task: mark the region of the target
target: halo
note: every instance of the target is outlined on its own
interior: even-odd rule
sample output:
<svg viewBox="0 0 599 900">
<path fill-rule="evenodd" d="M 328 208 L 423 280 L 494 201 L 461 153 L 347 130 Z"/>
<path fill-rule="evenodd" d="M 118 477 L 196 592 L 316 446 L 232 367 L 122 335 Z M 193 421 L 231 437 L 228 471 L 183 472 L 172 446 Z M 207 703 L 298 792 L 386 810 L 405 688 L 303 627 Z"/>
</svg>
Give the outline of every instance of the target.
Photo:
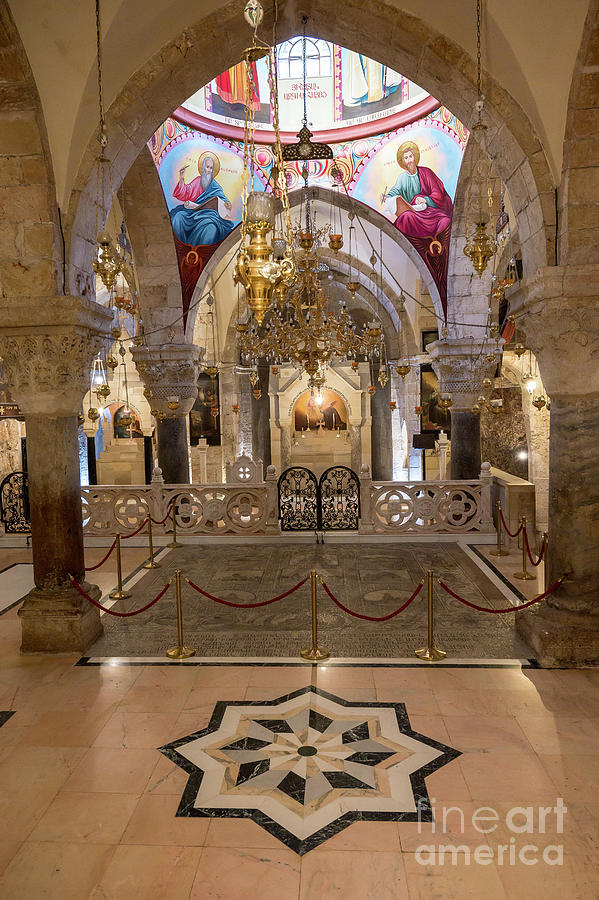
<svg viewBox="0 0 599 900">
<path fill-rule="evenodd" d="M 198 158 L 198 171 L 201 175 L 204 160 L 209 157 L 213 160 L 214 166 L 213 177 L 216 177 L 218 175 L 220 168 L 220 161 L 218 157 L 213 152 L 209 151 L 204 151 Z"/>
<path fill-rule="evenodd" d="M 418 165 L 420 160 L 420 151 L 418 145 L 412 141 L 404 141 L 399 147 L 397 153 L 397 162 L 402 169 L 407 170 L 402 158 L 404 152 L 409 149 L 413 151 L 416 165 Z"/>
</svg>

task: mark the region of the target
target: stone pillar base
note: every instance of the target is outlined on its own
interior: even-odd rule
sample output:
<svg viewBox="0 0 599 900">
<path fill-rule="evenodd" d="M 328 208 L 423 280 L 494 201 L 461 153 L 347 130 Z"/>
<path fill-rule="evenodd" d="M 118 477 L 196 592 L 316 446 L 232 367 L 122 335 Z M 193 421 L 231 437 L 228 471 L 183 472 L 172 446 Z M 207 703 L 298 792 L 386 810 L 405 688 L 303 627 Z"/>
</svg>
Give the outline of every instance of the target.
<svg viewBox="0 0 599 900">
<path fill-rule="evenodd" d="M 516 616 L 516 628 L 521 637 L 530 645 L 539 663 L 544 667 L 571 668 L 599 665 L 599 617 L 565 611 L 542 605 L 540 608 L 528 610 Z"/>
<path fill-rule="evenodd" d="M 99 610 L 82 597 L 74 587 L 65 586 L 61 591 L 54 591 L 35 588 L 28 593 L 18 613 L 21 620 L 22 634 L 21 653 L 75 652 L 84 654 L 87 649 L 103 632 Z M 81 585 L 94 600 L 100 600 L 101 592 L 97 586 L 85 583 Z"/>
</svg>

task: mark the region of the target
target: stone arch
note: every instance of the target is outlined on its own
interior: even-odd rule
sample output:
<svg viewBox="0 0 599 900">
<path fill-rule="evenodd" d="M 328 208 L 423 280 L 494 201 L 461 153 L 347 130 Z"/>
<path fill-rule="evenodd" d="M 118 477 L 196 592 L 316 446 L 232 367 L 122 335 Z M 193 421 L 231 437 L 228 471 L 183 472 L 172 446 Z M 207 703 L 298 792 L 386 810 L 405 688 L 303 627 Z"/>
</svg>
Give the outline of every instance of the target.
<svg viewBox="0 0 599 900">
<path fill-rule="evenodd" d="M 35 302 L 38 298 L 54 296 L 63 290 L 62 252 L 53 174 L 47 140 L 46 130 L 37 89 L 21 40 L 7 4 L 0 5 L 0 156 L 2 161 L 0 172 L 0 208 L 2 215 L 0 250 L 0 285 L 2 297 L 19 305 L 20 314 L 25 315 L 28 301 Z"/>
<path fill-rule="evenodd" d="M 114 182 L 118 186 L 154 129 L 171 113 L 184 98 L 239 59 L 248 41 L 248 31 L 237 4 L 231 3 L 185 28 L 184 32 L 146 62 L 124 86 L 108 112 L 109 154 L 114 163 Z M 359 0 L 349 0 L 333 14 L 330 0 L 308 0 L 300 12 L 309 16 L 313 34 L 359 50 L 399 71 L 434 95 L 467 124 L 471 122 L 476 96 L 474 64 L 468 53 L 422 20 L 381 2 L 370 6 L 366 17 Z M 553 182 L 544 150 L 529 119 L 507 92 L 489 76 L 486 82 L 489 147 L 500 174 L 511 195 L 516 217 L 526 219 L 528 238 L 522 245 L 525 275 L 533 272 L 553 257 L 554 235 L 548 211 L 552 203 Z M 92 295 L 89 264 L 95 236 L 92 232 L 94 187 L 92 174 L 96 143 L 91 137 L 76 177 L 68 214 L 70 227 L 69 279 L 83 294 Z M 301 27 L 299 10 L 290 5 L 281 12 L 277 40 L 285 40 Z M 266 15 L 263 33 L 270 33 L 271 22 Z M 362 26 L 357 37 L 356 21 Z"/>
<path fill-rule="evenodd" d="M 125 196 L 125 216 L 134 254 L 140 289 L 140 310 L 150 345 L 164 342 L 164 332 L 153 337 L 152 333 L 155 329 L 171 325 L 182 312 L 180 281 L 176 255 L 168 211 L 158 174 L 150 153 L 145 147 L 135 161 L 124 180 Z M 173 325 L 176 341 L 184 341 L 183 324 L 181 320 Z"/>
<path fill-rule="evenodd" d="M 564 265 L 599 264 L 599 208 L 597 201 L 599 184 L 599 0 L 591 0 L 570 90 L 563 156 L 562 182 L 559 194 L 559 253 L 555 264 Z"/>
</svg>

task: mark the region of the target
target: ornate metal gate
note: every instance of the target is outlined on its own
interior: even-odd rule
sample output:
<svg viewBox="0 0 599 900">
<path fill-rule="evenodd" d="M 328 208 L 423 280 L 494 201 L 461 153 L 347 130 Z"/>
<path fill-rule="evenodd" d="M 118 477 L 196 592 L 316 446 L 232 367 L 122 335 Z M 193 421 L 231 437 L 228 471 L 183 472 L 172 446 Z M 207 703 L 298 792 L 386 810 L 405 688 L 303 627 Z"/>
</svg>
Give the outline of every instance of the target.
<svg viewBox="0 0 599 900">
<path fill-rule="evenodd" d="M 325 471 L 318 482 L 314 474 L 308 469 L 301 467 L 292 467 L 283 472 L 278 481 L 279 515 L 282 531 L 347 530 L 357 530 L 360 512 L 360 485 L 358 477 L 352 470 L 344 466 L 333 466 Z"/>
<path fill-rule="evenodd" d="M 282 531 L 292 531 L 315 530 L 319 527 L 318 520 L 318 483 L 313 473 L 309 470 L 302 467 L 291 467 L 282 473 L 278 482 L 279 514 Z"/>
<path fill-rule="evenodd" d="M 355 472 L 348 467 L 339 465 L 331 467 L 322 474 L 319 484 L 319 498 L 320 526 L 322 530 L 357 530 L 360 513 L 360 484 L 359 479 Z"/>
<path fill-rule="evenodd" d="M 4 525 L 5 533 L 13 534 L 30 532 L 30 520 L 28 486 L 27 474 L 23 472 L 13 472 L 6 476 L 0 484 L 0 517 Z"/>
</svg>

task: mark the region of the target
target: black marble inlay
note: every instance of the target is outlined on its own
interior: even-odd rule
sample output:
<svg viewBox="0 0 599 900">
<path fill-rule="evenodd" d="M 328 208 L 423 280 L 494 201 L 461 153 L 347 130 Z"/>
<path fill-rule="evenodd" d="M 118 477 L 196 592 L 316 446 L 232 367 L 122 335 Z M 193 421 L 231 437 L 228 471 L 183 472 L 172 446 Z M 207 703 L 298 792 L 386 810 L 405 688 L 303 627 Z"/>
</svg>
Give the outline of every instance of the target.
<svg viewBox="0 0 599 900">
<path fill-rule="evenodd" d="M 387 752 L 365 751 L 352 754 L 347 760 L 349 762 L 353 762 L 369 766 L 374 766 L 393 756 L 394 752 L 393 751 Z"/>
<path fill-rule="evenodd" d="M 367 721 L 346 731 L 342 735 L 342 742 L 347 743 L 369 739 L 370 735 Z"/>
<path fill-rule="evenodd" d="M 275 733 L 292 733 L 293 730 L 287 721 L 280 719 L 255 719 L 254 721 L 258 724 Z"/>
<path fill-rule="evenodd" d="M 325 777 L 332 787 L 336 788 L 351 789 L 362 789 L 373 790 L 372 786 L 365 783 L 349 773 L 343 772 L 324 772 Z"/>
<path fill-rule="evenodd" d="M 270 745 L 271 742 L 248 736 L 238 740 L 221 748 L 222 750 L 245 751 L 259 750 Z"/>
<path fill-rule="evenodd" d="M 293 772 L 288 772 L 287 774 L 279 784 L 277 788 L 303 806 L 306 786 L 306 780 Z"/>
<path fill-rule="evenodd" d="M 270 760 L 268 759 L 259 760 L 243 763 L 239 767 L 238 777 L 236 781 L 236 785 L 242 784 L 259 775 L 263 774 L 269 770 L 270 766 Z"/>
<path fill-rule="evenodd" d="M 0 711 L 0 727 L 3 725 L 14 715 L 16 711 L 13 710 L 9 711 Z"/>
<path fill-rule="evenodd" d="M 317 748 L 309 745 L 305 745 L 298 748 L 298 754 L 302 756 L 312 756 L 317 754 Z"/>
<path fill-rule="evenodd" d="M 309 727 L 310 727 L 322 733 L 330 726 L 333 720 L 321 714 L 315 710 L 311 709 L 309 713 Z"/>
</svg>

